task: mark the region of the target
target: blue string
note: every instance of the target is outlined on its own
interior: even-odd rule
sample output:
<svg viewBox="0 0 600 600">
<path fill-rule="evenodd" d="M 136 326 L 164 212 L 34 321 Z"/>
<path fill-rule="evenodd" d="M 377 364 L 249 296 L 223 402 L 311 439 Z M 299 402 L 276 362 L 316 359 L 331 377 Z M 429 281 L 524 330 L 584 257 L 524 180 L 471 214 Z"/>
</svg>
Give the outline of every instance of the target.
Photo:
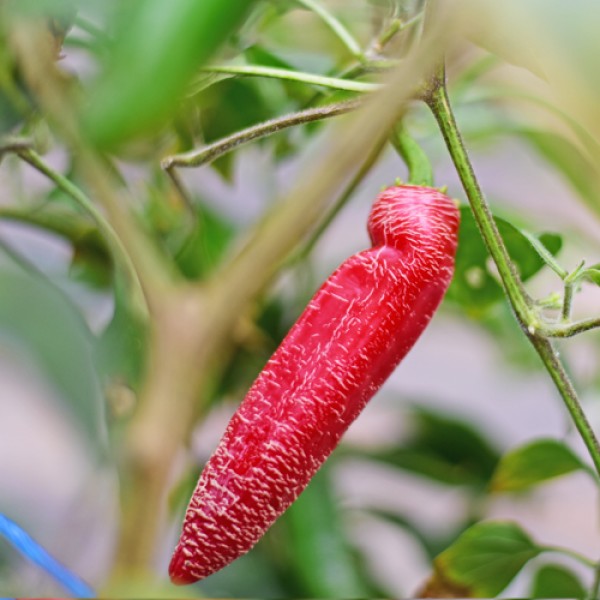
<svg viewBox="0 0 600 600">
<path fill-rule="evenodd" d="M 74 596 L 80 598 L 96 598 L 95 593 L 85 582 L 71 572 L 54 558 L 22 529 L 15 523 L 0 513 L 0 535 L 10 542 L 15 548 L 31 561 L 43 569 L 49 574 Z"/>
</svg>

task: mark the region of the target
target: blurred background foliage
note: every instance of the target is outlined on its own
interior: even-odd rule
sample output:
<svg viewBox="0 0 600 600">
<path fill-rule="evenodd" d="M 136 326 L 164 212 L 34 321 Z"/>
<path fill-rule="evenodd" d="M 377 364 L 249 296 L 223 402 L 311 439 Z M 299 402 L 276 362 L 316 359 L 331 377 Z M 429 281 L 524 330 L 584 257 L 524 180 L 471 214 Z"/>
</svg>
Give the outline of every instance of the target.
<svg viewBox="0 0 600 600">
<path fill-rule="evenodd" d="M 355 97 L 357 93 L 275 77 L 250 77 L 206 70 L 206 65 L 257 66 L 376 83 L 418 42 L 426 3 L 419 0 L 351 0 L 290 1 L 102 0 L 0 0 L 0 354 L 9 364 L 25 364 L 50 392 L 52 412 L 77 436 L 75 445 L 89 461 L 84 489 L 95 490 L 95 473 L 128 475 L 121 463 L 139 397 L 148 378 L 148 355 L 154 325 L 132 298 L 131 284 L 106 229 L 65 182 L 78 186 L 95 202 L 97 191 L 78 164 L 80 148 L 93 148 L 109 176 L 129 191 L 127 211 L 175 276 L 192 283 L 218 281 L 221 268 L 240 248 L 256 223 L 286 196 L 308 155 L 337 140 L 329 121 L 284 129 L 194 170 L 180 169 L 174 183 L 161 167 L 161 161 L 282 115 Z M 180 455 L 170 470 L 169 513 L 153 555 L 154 576 L 112 578 L 119 526 L 115 511 L 91 511 L 85 518 L 111 533 L 100 563 L 91 567 L 77 548 L 61 546 L 44 526 L 44 489 L 29 497 L 16 493 L 35 455 L 2 444 L 1 471 L 4 483 L 0 511 L 15 512 L 25 526 L 48 539 L 49 546 L 107 595 L 290 597 L 382 597 L 418 593 L 414 587 L 395 588 L 376 566 L 379 558 L 357 539 L 357 522 L 375 520 L 403 533 L 437 574 L 425 586 L 432 595 L 492 596 L 514 588 L 533 597 L 583 597 L 594 584 L 593 561 L 542 559 L 548 549 L 513 522 L 480 523 L 499 494 L 527 501 L 552 479 L 593 473 L 575 438 L 521 440 L 516 448 L 489 434 L 494 427 L 451 407 L 452 392 L 429 402 L 386 388 L 402 432 L 379 444 L 376 430 L 367 444 L 344 442 L 306 491 L 250 554 L 198 585 L 181 591 L 166 584 L 166 559 L 203 462 L 235 406 L 323 278 L 348 247 L 358 250 L 367 238 L 348 230 L 328 239 L 328 229 L 314 249 L 287 257 L 275 281 L 243 309 L 226 345 L 216 348 L 220 360 L 198 400 L 193 440 L 179 439 Z M 558 315 L 562 285 L 536 247 L 540 244 L 569 271 L 583 258 L 590 268 L 598 261 L 600 136 L 597 26 L 600 12 L 596 2 L 462 0 L 430 4 L 432 18 L 450 7 L 452 35 L 447 50 L 450 90 L 464 138 L 476 156 L 491 156 L 505 145 L 519 149 L 513 160 L 506 152 L 488 181 L 501 182 L 490 191 L 498 226 L 521 276 L 552 315 Z M 507 377 L 541 369 L 508 309 L 498 278 L 467 206 L 463 205 L 456 273 L 441 314 L 497 343 L 496 369 Z M 404 473 L 442 489 L 459 489 L 464 504 L 442 532 L 426 527 L 398 504 L 354 506 L 344 495 L 339 476 L 349 465 L 366 463 L 389 474 Z M 450 185 L 452 194 L 464 198 L 447 163 L 442 141 L 423 105 L 413 104 L 402 121 L 433 162 L 437 185 Z M 535 180 L 522 191 L 510 172 L 525 154 L 564 184 L 562 214 L 584 215 L 562 228 L 551 197 L 537 198 Z M 56 67 L 70 103 L 57 108 L 42 80 L 35 86 L 23 55 L 22 33 L 37 35 Z M 0 591 L 4 594 L 51 595 L 53 583 L 33 575 L 0 542 Z M 579 349 L 598 359 L 598 336 L 589 333 L 585 344 L 561 349 L 598 424 L 598 369 L 578 368 Z M 408 176 L 401 159 L 386 148 L 373 190 Z M 577 314 L 597 307 L 597 269 L 580 282 Z M 51 422 L 47 431 L 31 428 L 20 433 L 24 447 L 32 437 L 53 444 Z M 347 205 L 365 213 L 370 199 L 359 188 Z M 20 398 L 1 393 L 0 414 L 15 410 Z M 46 161 L 50 175 L 27 153 L 31 148 Z M 61 537 L 78 525 L 63 515 Z M 464 566 L 485 554 L 483 571 Z M 104 204 L 99 215 L 111 225 L 114 213 Z M 95 544 L 91 537 L 73 535 L 73 544 Z M 332 28 L 334 22 L 350 34 L 355 46 Z M 451 377 L 469 379 L 469 363 Z M 509 588 L 527 563 L 528 575 Z M 44 255 L 58 244 L 58 260 Z"/>
</svg>

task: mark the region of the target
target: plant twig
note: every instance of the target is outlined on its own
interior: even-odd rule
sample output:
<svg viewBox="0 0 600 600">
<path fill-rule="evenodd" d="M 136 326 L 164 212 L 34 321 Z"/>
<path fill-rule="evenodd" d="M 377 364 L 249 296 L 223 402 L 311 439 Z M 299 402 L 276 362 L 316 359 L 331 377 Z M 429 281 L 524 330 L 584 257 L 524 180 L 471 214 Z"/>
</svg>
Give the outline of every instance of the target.
<svg viewBox="0 0 600 600">
<path fill-rule="evenodd" d="M 398 124 L 391 138 L 392 144 L 407 166 L 408 172 L 408 182 L 414 185 L 433 186 L 434 182 L 433 170 L 427 154 L 423 150 L 407 131 L 403 124 Z"/>
<path fill-rule="evenodd" d="M 33 146 L 33 141 L 28 138 L 16 136 L 10 136 L 6 137 L 0 138 L 0 162 L 6 153 L 14 153 L 25 150 Z"/>
<path fill-rule="evenodd" d="M 203 72 L 224 73 L 234 75 L 254 76 L 272 78 L 294 81 L 344 91 L 367 93 L 375 91 L 381 88 L 379 84 L 349 80 L 313 74 L 287 69 L 272 67 L 266 67 L 258 65 L 214 65 L 201 68 Z"/>
<path fill-rule="evenodd" d="M 130 257 L 117 234 L 111 225 L 85 194 L 82 190 L 61 174 L 50 167 L 33 149 L 27 147 L 17 151 L 19 157 L 47 177 L 60 189 L 69 196 L 94 219 L 100 233 L 110 249 L 117 267 L 122 269 L 126 275 L 127 280 L 131 286 L 131 293 L 130 300 L 141 314 L 147 314 L 148 309 L 139 277 Z"/>
<path fill-rule="evenodd" d="M 158 303 L 174 278 L 174 271 L 132 214 L 125 207 L 127 201 L 126 194 L 100 157 L 91 149 L 83 138 L 74 110 L 67 108 L 76 103 L 68 81 L 58 69 L 48 48 L 49 41 L 42 21 L 18 21 L 11 31 L 11 41 L 16 51 L 21 69 L 30 89 L 35 92 L 37 100 L 70 148 L 86 181 L 106 212 L 106 217 L 135 270 L 149 308 Z M 85 203 L 92 206 L 85 196 Z"/>
<path fill-rule="evenodd" d="M 561 266 L 538 238 L 522 228 L 520 232 L 529 242 L 533 248 L 543 260 L 545 264 L 549 266 L 562 280 L 566 279 L 568 275 L 568 271 Z"/>
<path fill-rule="evenodd" d="M 578 552 L 571 549 L 559 546 L 546 545 L 541 547 L 541 550 L 548 552 L 558 553 L 572 558 L 581 564 L 587 567 L 592 568 L 596 568 L 596 561 Z"/>
<path fill-rule="evenodd" d="M 521 323 L 528 323 L 532 314 L 533 303 L 524 289 L 515 266 L 500 235 L 487 202 L 484 197 L 476 177 L 455 119 L 447 94 L 445 80 L 445 72 L 443 67 L 432 80 L 430 89 L 425 90 L 423 98 L 431 110 L 439 126 L 463 186 L 471 204 L 474 217 L 483 239 L 498 269 L 504 287 Z"/>
<path fill-rule="evenodd" d="M 600 318 L 591 318 L 569 323 L 556 325 L 550 324 L 544 324 L 539 330 L 545 335 L 556 338 L 568 338 L 593 329 L 600 327 Z"/>
<path fill-rule="evenodd" d="M 356 109 L 361 105 L 361 100 L 350 100 L 300 111 L 275 118 L 239 131 L 231 135 L 216 141 L 201 148 L 187 152 L 166 157 L 161 161 L 161 167 L 169 172 L 174 167 L 196 167 L 213 161 L 240 146 L 249 142 L 278 132 L 287 128 L 328 118 L 343 114 Z"/>
<path fill-rule="evenodd" d="M 470 203 L 477 224 L 486 246 L 496 265 L 504 288 L 519 323 L 538 354 L 561 396 L 566 407 L 589 452 L 597 472 L 600 473 L 600 445 L 592 428 L 581 406 L 575 389 L 537 317 L 534 304 L 526 292 L 495 224 L 491 211 L 479 185 L 455 119 L 447 94 L 444 68 L 442 66 L 430 83 L 430 87 L 423 93 L 423 98 L 430 108 L 439 126 Z"/>
</svg>

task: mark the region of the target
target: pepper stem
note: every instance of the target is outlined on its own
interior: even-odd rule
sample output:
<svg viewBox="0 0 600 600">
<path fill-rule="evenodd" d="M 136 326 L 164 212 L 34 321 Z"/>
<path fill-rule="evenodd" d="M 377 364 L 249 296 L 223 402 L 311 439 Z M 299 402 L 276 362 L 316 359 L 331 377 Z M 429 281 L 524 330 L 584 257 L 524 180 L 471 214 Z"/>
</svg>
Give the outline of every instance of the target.
<svg viewBox="0 0 600 600">
<path fill-rule="evenodd" d="M 510 257 L 494 221 L 490 208 L 482 192 L 457 124 L 448 98 L 444 65 L 442 64 L 421 97 L 429 107 L 435 117 L 468 199 L 476 222 L 486 246 L 498 270 L 503 286 L 520 325 L 538 354 L 561 396 L 581 437 L 585 444 L 597 471 L 600 475 L 600 444 L 583 410 L 576 391 L 547 334 L 538 322 L 534 304 L 524 288 L 515 266 Z"/>
</svg>

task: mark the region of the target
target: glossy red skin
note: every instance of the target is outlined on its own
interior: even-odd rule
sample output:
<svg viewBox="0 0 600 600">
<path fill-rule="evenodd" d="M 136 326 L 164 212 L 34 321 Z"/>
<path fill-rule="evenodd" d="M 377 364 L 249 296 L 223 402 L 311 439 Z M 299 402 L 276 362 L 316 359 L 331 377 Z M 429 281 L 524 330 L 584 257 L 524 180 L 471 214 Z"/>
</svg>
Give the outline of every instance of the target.
<svg viewBox="0 0 600 600">
<path fill-rule="evenodd" d="M 373 247 L 348 258 L 325 282 L 261 372 L 231 420 L 217 448 L 204 469 L 185 515 L 182 534 L 168 570 L 174 583 L 187 584 L 205 578 L 247 552 L 303 490 L 356 417 L 420 336 L 442 299 L 453 273 L 459 214 L 454 202 L 436 189 L 411 186 L 390 187 L 378 196 L 367 223 Z"/>
</svg>

